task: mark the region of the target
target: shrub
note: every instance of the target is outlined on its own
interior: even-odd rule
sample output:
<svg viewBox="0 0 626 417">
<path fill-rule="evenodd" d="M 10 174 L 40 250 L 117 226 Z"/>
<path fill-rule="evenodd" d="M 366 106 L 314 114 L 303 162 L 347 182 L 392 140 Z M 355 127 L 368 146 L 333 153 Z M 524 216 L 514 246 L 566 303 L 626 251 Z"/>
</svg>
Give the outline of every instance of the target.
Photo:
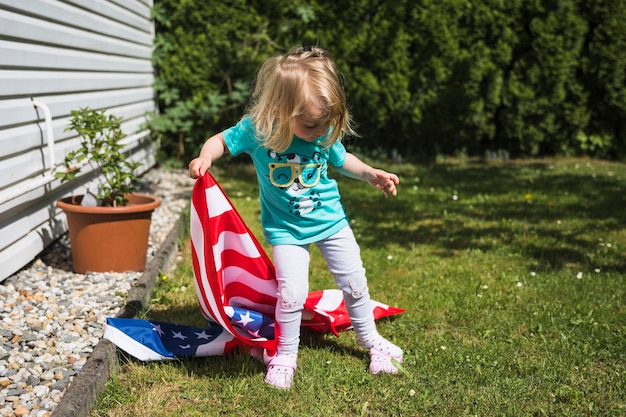
<svg viewBox="0 0 626 417">
<path fill-rule="evenodd" d="M 585 154 L 610 157 L 626 156 L 626 25 L 626 3 L 616 0 L 509 1 L 411 0 L 378 1 L 352 0 L 289 2 L 284 0 L 219 2 L 158 0 L 154 8 L 157 25 L 157 39 L 154 59 L 157 70 L 157 86 L 162 114 L 151 122 L 156 132 L 163 134 L 166 154 L 186 159 L 195 155 L 206 137 L 236 122 L 244 110 L 250 83 L 259 64 L 269 56 L 297 44 L 319 44 L 330 51 L 345 76 L 345 87 L 354 117 L 365 137 L 356 143 L 364 149 L 377 149 L 383 144 L 389 154 L 433 158 L 439 153 L 481 155 L 488 151 L 502 150 L 512 155 Z"/>
</svg>

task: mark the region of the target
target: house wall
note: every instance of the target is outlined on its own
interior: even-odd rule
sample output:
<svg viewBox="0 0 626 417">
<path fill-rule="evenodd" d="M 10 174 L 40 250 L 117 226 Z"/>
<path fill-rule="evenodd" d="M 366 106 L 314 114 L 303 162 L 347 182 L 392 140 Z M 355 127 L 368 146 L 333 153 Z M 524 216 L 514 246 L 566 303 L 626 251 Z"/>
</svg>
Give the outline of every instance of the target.
<svg viewBox="0 0 626 417">
<path fill-rule="evenodd" d="M 66 232 L 65 218 L 54 202 L 62 196 L 83 192 L 94 177 L 87 168 L 77 181 L 63 184 L 54 179 L 53 171 L 62 168 L 63 159 L 68 151 L 77 147 L 80 142 L 74 131 L 65 131 L 71 110 L 89 106 L 123 117 L 123 129 L 128 136 L 125 140 L 130 157 L 143 163 L 141 172 L 154 165 L 157 146 L 141 128 L 147 113 L 156 111 L 153 87 L 153 68 L 151 62 L 154 34 L 153 23 L 150 16 L 153 0 L 0 0 L 0 282 L 33 260 L 44 248 Z M 50 111 L 50 124 L 45 121 L 45 107 Z"/>
</svg>

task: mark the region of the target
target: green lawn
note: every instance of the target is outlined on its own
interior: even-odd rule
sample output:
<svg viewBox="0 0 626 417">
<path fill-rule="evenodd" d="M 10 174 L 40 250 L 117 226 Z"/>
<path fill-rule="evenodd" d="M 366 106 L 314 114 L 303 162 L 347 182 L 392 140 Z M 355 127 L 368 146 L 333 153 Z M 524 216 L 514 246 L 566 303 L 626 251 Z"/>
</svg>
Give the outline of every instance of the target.
<svg viewBox="0 0 626 417">
<path fill-rule="evenodd" d="M 567 159 L 500 162 L 445 161 L 429 166 L 382 164 L 401 176 L 398 198 L 385 200 L 375 189 L 352 179 L 339 178 L 343 199 L 361 247 L 373 299 L 407 309 L 405 314 L 377 322 L 379 331 L 405 349 L 405 362 L 400 376 L 373 376 L 367 372 L 368 356 L 355 342 L 352 331 L 335 336 L 304 333 L 294 388 L 287 392 L 271 389 L 263 383 L 264 366 L 245 355 L 146 364 L 123 357 L 123 370 L 109 382 L 92 416 L 547 416 L 626 416 L 626 165 L 592 160 Z M 184 262 L 156 287 L 152 308 L 145 317 L 194 325 L 204 325 L 197 304 L 187 249 Z M 214 173 L 250 227 L 261 237 L 255 176 L 249 167 L 223 165 Z M 312 250 L 311 290 L 335 287 L 317 249 Z"/>
</svg>

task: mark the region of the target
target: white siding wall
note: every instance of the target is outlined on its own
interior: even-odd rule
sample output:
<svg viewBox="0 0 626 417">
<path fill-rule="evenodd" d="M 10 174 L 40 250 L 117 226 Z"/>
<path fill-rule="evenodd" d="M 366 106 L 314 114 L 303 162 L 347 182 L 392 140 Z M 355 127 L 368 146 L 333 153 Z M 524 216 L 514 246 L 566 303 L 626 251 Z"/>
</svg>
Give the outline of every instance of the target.
<svg viewBox="0 0 626 417">
<path fill-rule="evenodd" d="M 153 166 L 156 146 L 140 128 L 148 112 L 155 111 L 151 58 L 154 35 L 150 12 L 154 0 L 0 0 L 0 282 L 34 259 L 43 249 L 66 231 L 64 215 L 56 208 L 55 201 L 62 196 L 84 192 L 84 184 L 94 179 L 87 173 L 74 182 L 61 185 L 59 181 L 51 180 L 54 167 L 60 169 L 66 152 L 78 145 L 78 139 L 74 132 L 65 132 L 71 110 L 86 106 L 107 111 L 123 118 L 123 126 L 132 158 L 142 161 L 144 171 Z M 34 106 L 32 100 L 45 104 L 50 110 L 52 120 L 50 128 L 54 146 L 50 148 L 43 108 Z"/>
</svg>

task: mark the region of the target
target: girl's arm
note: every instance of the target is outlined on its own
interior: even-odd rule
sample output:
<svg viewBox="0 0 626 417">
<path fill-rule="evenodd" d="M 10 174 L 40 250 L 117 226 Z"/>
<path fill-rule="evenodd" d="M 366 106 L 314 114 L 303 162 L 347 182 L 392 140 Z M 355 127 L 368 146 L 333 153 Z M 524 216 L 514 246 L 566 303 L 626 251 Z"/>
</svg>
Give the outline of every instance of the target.
<svg viewBox="0 0 626 417">
<path fill-rule="evenodd" d="M 351 153 L 347 153 L 345 162 L 342 166 L 337 168 L 340 173 L 352 178 L 366 181 L 372 186 L 381 190 L 387 198 L 389 194 L 394 196 L 397 195 L 396 185 L 399 184 L 399 179 L 396 174 L 390 173 L 383 170 L 374 168 L 363 162 Z"/>
<path fill-rule="evenodd" d="M 201 150 L 200 155 L 189 163 L 189 176 L 193 179 L 203 176 L 212 165 L 212 163 L 218 159 L 228 151 L 223 139 L 222 134 L 218 133 L 207 140 Z"/>
</svg>

